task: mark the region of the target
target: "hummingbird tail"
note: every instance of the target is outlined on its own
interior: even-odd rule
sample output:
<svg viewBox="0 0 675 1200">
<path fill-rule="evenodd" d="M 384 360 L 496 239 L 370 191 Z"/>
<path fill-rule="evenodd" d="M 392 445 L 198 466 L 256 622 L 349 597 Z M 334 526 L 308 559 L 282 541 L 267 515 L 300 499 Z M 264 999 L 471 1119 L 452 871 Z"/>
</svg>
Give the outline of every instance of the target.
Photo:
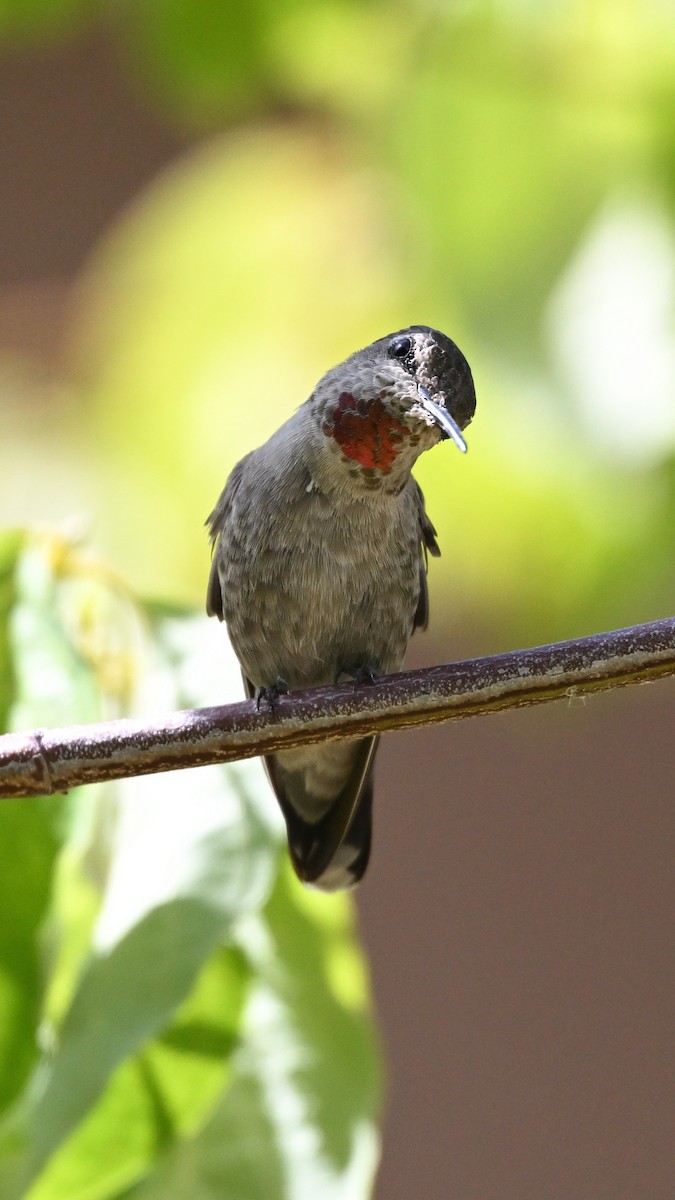
<svg viewBox="0 0 675 1200">
<path fill-rule="evenodd" d="M 372 737 L 349 743 L 350 757 L 349 772 L 339 791 L 328 800 L 319 801 L 307 790 L 307 770 L 289 768 L 278 755 L 265 758 L 266 769 L 286 821 L 289 847 L 294 869 L 302 881 L 322 890 L 330 892 L 354 887 L 363 876 L 369 861 L 371 842 L 374 756 L 378 738 Z M 320 753 L 322 748 L 313 747 L 315 753 Z M 313 812 L 317 812 L 317 819 L 312 819 Z"/>
</svg>

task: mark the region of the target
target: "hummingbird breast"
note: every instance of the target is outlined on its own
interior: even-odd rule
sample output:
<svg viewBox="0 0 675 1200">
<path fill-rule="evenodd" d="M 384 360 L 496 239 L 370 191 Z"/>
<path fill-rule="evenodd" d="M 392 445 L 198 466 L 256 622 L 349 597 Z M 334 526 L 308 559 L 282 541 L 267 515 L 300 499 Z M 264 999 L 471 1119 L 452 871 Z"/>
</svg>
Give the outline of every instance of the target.
<svg viewBox="0 0 675 1200">
<path fill-rule="evenodd" d="M 281 675 L 292 690 L 334 681 L 340 671 L 355 671 L 366 665 L 381 673 L 399 669 L 412 631 L 419 595 L 419 523 L 413 491 L 407 487 L 399 494 L 326 495 L 315 489 L 306 466 L 295 461 L 284 471 L 266 472 L 257 452 L 241 464 L 242 478 L 224 524 L 217 552 L 224 616 L 234 648 L 245 673 L 255 687 L 270 686 Z"/>
</svg>

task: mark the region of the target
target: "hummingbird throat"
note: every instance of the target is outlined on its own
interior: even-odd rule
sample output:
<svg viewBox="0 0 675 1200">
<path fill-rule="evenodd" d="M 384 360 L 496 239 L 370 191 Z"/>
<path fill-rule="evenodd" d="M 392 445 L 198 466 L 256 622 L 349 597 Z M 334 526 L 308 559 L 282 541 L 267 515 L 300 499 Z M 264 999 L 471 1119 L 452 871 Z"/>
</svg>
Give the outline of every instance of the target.
<svg viewBox="0 0 675 1200">
<path fill-rule="evenodd" d="M 388 473 L 403 444 L 410 436 L 410 430 L 393 416 L 379 396 L 372 400 L 356 399 L 352 394 L 342 393 L 333 412 L 323 425 L 323 432 L 334 439 L 347 457 L 354 460 L 364 467 L 378 470 L 384 474 Z"/>
</svg>

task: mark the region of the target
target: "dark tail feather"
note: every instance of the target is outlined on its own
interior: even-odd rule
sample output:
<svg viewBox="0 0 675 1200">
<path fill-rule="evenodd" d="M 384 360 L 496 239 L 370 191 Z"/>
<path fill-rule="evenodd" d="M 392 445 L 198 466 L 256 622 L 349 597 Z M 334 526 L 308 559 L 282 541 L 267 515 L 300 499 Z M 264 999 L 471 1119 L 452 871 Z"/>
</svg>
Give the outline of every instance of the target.
<svg viewBox="0 0 675 1200">
<path fill-rule="evenodd" d="M 267 770 L 286 822 L 290 852 L 295 870 L 301 880 L 325 891 L 334 891 L 353 887 L 360 881 L 368 864 L 371 846 L 374 755 L 378 739 L 368 738 L 358 743 L 356 762 L 345 785 L 322 818 L 313 823 L 303 819 L 294 807 L 292 797 L 295 785 L 299 782 L 295 776 L 287 776 L 273 755 L 265 759 Z"/>
<path fill-rule="evenodd" d="M 329 892 L 353 887 L 360 881 L 368 865 L 371 845 L 374 756 L 379 739 L 371 736 L 354 743 L 354 759 L 344 786 L 321 817 L 315 822 L 304 820 L 294 803 L 293 793 L 297 792 L 301 807 L 307 812 L 307 804 L 301 801 L 306 794 L 302 772 L 285 772 L 275 755 L 264 756 L 263 761 L 286 823 L 290 855 L 297 875 L 304 882 Z M 245 689 L 250 699 L 255 695 L 255 687 L 242 671 Z"/>
</svg>

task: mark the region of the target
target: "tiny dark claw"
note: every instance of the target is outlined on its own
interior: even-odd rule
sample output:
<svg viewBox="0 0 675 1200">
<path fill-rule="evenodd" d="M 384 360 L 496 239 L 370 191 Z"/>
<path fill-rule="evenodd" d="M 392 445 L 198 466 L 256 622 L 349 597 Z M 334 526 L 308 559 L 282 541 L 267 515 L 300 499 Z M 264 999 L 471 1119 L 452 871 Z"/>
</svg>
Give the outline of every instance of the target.
<svg viewBox="0 0 675 1200">
<path fill-rule="evenodd" d="M 345 664 L 338 671 L 335 677 L 336 686 L 344 675 L 348 676 L 353 680 L 355 687 L 367 684 L 373 685 L 379 679 L 379 673 L 373 664 Z"/>
<path fill-rule="evenodd" d="M 372 664 L 366 664 L 358 668 L 354 675 L 354 683 L 355 687 L 366 685 L 373 685 L 378 681 L 379 673 Z"/>
<path fill-rule="evenodd" d="M 276 702 L 281 695 L 286 695 L 289 691 L 289 686 L 285 679 L 279 675 L 275 683 L 271 685 L 261 687 L 255 689 L 256 710 L 260 711 L 261 703 L 263 700 L 267 702 L 271 710 L 274 711 Z"/>
</svg>

